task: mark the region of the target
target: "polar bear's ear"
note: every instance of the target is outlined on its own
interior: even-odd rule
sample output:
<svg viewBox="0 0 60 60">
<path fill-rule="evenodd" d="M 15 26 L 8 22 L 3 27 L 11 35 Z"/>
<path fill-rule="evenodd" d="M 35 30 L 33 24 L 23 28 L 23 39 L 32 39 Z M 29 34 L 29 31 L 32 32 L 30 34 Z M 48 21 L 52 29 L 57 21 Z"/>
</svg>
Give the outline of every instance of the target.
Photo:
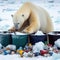
<svg viewBox="0 0 60 60">
<path fill-rule="evenodd" d="M 14 16 L 12 15 L 11 15 L 12 17 Z"/>
</svg>

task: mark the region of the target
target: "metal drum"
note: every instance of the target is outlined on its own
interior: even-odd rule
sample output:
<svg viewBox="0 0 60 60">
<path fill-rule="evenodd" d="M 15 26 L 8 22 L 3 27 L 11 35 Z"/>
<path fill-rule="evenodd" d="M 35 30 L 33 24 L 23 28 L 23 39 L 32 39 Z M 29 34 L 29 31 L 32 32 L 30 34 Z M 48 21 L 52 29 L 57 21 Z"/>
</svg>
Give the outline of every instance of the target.
<svg viewBox="0 0 60 60">
<path fill-rule="evenodd" d="M 56 31 L 48 33 L 49 43 L 53 45 L 54 45 L 54 42 L 58 39 L 60 38 L 60 32 L 59 31 Z"/>
<path fill-rule="evenodd" d="M 25 35 L 17 34 L 19 35 L 15 34 L 12 34 L 12 43 L 14 46 L 15 44 L 18 49 L 20 46 L 23 47 L 28 43 L 28 35 L 23 34 Z"/>
<path fill-rule="evenodd" d="M 41 41 L 45 43 L 47 40 L 47 35 L 30 35 L 30 42 L 34 45 L 36 43 Z"/>
</svg>

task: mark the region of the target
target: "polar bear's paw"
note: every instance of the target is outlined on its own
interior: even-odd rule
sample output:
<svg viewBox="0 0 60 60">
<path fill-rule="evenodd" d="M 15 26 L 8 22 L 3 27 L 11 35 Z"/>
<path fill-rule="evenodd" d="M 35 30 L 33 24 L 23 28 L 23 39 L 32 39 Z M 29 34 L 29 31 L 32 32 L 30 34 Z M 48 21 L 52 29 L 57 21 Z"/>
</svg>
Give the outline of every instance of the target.
<svg viewBox="0 0 60 60">
<path fill-rule="evenodd" d="M 23 30 L 23 32 L 29 34 L 33 33 L 33 29 L 32 28 L 28 28 L 27 26 L 27 28 Z"/>
<path fill-rule="evenodd" d="M 10 32 L 15 32 L 16 30 L 14 27 L 8 30 Z"/>
</svg>

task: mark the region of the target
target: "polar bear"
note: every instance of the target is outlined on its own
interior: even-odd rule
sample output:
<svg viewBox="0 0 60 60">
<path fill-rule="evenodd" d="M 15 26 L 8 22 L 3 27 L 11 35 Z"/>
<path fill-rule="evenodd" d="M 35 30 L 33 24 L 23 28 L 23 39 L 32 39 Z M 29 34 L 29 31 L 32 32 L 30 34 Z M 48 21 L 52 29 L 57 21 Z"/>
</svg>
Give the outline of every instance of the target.
<svg viewBox="0 0 60 60">
<path fill-rule="evenodd" d="M 39 30 L 43 32 L 43 33 L 47 33 L 53 31 L 53 24 L 49 15 L 46 10 L 33 4 L 34 3 L 27 2 L 25 3 L 21 6 L 21 9 L 20 7 L 14 15 L 13 14 L 13 19 L 14 27 L 11 28 L 10 31 L 17 31 L 15 30 L 22 32 L 24 32 L 30 34 L 35 32 Z"/>
</svg>

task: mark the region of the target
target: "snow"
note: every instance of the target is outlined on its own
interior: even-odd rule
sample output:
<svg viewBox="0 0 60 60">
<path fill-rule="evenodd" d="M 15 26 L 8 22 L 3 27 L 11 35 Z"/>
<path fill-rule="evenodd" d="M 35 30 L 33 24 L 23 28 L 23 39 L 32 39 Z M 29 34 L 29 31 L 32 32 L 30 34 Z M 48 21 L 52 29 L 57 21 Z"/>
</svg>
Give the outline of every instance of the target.
<svg viewBox="0 0 60 60">
<path fill-rule="evenodd" d="M 10 34 L 14 35 L 16 34 L 17 35 L 28 35 L 26 33 L 16 32 Z"/>
<path fill-rule="evenodd" d="M 42 31 L 38 31 L 34 34 L 37 35 L 44 35 Z"/>
<path fill-rule="evenodd" d="M 41 52 L 39 51 L 44 49 L 44 43 L 42 42 L 38 42 L 34 44 L 36 45 L 33 46 L 33 51 L 34 53 L 37 52 Z"/>
<path fill-rule="evenodd" d="M 28 57 L 23 57 L 23 58 L 18 55 L 0 55 L 0 60 L 60 60 L 60 54 L 54 54 L 53 56 L 47 57 L 40 56 L 36 57 L 30 57 L 32 58 Z"/>
</svg>

